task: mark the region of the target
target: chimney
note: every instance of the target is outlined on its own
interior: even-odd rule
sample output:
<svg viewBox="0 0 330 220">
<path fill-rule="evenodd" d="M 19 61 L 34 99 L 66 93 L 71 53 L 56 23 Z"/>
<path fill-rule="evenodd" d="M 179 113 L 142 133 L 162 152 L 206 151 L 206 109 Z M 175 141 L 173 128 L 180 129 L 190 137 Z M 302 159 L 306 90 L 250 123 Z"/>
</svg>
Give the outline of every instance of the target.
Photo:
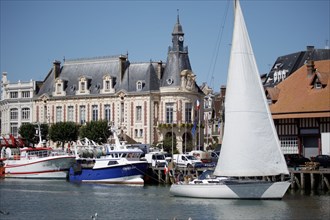
<svg viewBox="0 0 330 220">
<path fill-rule="evenodd" d="M 120 78 L 120 82 L 121 84 L 124 76 L 125 70 L 125 63 L 127 59 L 125 56 L 121 55 L 119 57 L 119 66 Z"/>
<path fill-rule="evenodd" d="M 313 74 L 315 72 L 315 68 L 313 67 L 315 67 L 314 62 L 313 60 L 308 60 L 307 63 L 306 67 L 307 65 L 307 77 L 310 78 Z"/>
<path fill-rule="evenodd" d="M 220 93 L 221 97 L 225 97 L 226 91 L 226 86 L 224 85 L 222 85 L 220 89 Z"/>
<path fill-rule="evenodd" d="M 307 46 L 306 49 L 309 53 L 310 52 L 314 50 L 314 46 Z"/>
<path fill-rule="evenodd" d="M 163 68 L 161 59 L 158 63 L 157 70 L 158 79 L 161 79 L 163 74 Z"/>
<path fill-rule="evenodd" d="M 60 69 L 61 67 L 60 66 L 61 62 L 56 60 L 55 59 L 53 63 L 54 77 L 55 79 L 59 77 L 60 73 Z"/>
</svg>

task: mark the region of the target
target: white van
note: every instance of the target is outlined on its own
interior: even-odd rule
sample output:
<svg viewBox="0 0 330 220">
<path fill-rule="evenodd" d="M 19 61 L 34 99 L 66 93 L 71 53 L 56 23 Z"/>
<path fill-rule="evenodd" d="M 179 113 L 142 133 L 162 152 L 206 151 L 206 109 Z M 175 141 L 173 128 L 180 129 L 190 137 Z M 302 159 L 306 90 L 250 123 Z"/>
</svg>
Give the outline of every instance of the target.
<svg viewBox="0 0 330 220">
<path fill-rule="evenodd" d="M 152 167 L 165 167 L 166 162 L 165 158 L 165 154 L 160 152 L 150 152 L 152 153 L 145 154 L 145 158 L 149 164 L 151 164 Z"/>
<path fill-rule="evenodd" d="M 187 154 L 174 154 L 173 156 L 173 160 L 176 165 L 176 166 L 180 167 L 195 168 L 199 168 L 203 166 L 203 163 L 198 159 L 191 155 Z"/>
<path fill-rule="evenodd" d="M 211 157 L 210 152 L 206 152 L 199 150 L 195 150 L 190 152 L 187 154 L 192 155 L 203 162 L 204 163 L 208 163 L 212 162 L 212 158 Z"/>
</svg>

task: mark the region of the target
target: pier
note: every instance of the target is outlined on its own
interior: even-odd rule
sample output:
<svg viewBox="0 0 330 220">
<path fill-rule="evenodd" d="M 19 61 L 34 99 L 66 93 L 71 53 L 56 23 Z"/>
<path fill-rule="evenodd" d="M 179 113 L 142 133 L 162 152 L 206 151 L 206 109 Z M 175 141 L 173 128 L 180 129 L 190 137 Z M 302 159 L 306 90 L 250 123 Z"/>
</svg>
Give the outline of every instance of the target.
<svg viewBox="0 0 330 220">
<path fill-rule="evenodd" d="M 291 189 L 314 190 L 323 190 L 330 191 L 330 169 L 322 168 L 312 170 L 305 166 L 302 167 L 290 168 L 289 169 L 291 181 Z M 188 178 L 192 179 L 198 176 L 205 170 L 212 169 L 205 167 L 196 169 L 194 168 L 181 168 L 177 167 L 173 168 L 169 167 L 170 172 L 165 172 L 165 167 L 149 167 L 145 180 L 148 183 L 171 184 L 177 181 L 182 181 Z M 275 178 L 269 177 L 264 177 L 263 180 L 270 180 Z M 280 179 L 283 180 L 285 176 L 281 176 Z"/>
</svg>

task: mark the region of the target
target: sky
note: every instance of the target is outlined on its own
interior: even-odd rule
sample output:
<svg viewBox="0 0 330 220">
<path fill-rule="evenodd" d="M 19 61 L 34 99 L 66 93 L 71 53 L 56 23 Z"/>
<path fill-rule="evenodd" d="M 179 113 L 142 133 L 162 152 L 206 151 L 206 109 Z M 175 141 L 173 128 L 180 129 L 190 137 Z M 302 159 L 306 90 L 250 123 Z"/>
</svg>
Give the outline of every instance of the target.
<svg viewBox="0 0 330 220">
<path fill-rule="evenodd" d="M 10 82 L 27 81 L 31 80 L 43 81 L 52 67 L 53 60 L 87 58 L 127 54 L 130 62 L 166 61 L 168 49 L 172 44 L 172 33 L 178 13 L 185 37 L 185 44 L 188 48 L 191 67 L 196 76 L 199 86 L 205 81 L 216 93 L 226 82 L 233 26 L 233 2 L 226 0 L 153 0 L 90 1 L 22 0 L 0 0 L 0 72 L 6 72 Z M 323 49 L 329 44 L 330 22 L 330 0 L 241 0 L 241 6 L 258 66 L 260 74 L 268 73 L 278 57 L 284 55 L 306 50 L 306 46 L 314 46 L 319 49 Z"/>
</svg>

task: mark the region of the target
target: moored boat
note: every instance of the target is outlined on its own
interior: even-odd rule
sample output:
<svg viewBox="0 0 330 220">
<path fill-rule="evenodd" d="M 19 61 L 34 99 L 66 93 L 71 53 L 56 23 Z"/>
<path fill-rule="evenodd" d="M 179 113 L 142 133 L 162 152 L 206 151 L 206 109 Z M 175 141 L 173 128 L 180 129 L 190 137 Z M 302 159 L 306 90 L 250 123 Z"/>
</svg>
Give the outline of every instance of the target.
<svg viewBox="0 0 330 220">
<path fill-rule="evenodd" d="M 49 147 L 26 147 L 9 151 L 15 152 L 8 154 L 7 159 L 5 162 L 5 178 L 32 178 L 41 179 L 45 178 L 56 179 L 63 179 L 67 178 L 69 169 L 74 162 L 75 156 L 62 151 L 56 151 Z"/>
<path fill-rule="evenodd" d="M 115 130 L 113 129 L 112 131 L 115 144 L 98 145 L 91 141 L 85 138 L 84 144 L 75 145 L 76 163 L 70 168 L 69 175 L 69 182 L 107 183 L 114 184 L 144 184 L 143 178 L 148 168 L 148 164 L 146 160 L 141 160 L 140 158 L 143 153 L 142 149 L 134 148 L 128 148 L 125 143 L 120 142 Z"/>
</svg>

